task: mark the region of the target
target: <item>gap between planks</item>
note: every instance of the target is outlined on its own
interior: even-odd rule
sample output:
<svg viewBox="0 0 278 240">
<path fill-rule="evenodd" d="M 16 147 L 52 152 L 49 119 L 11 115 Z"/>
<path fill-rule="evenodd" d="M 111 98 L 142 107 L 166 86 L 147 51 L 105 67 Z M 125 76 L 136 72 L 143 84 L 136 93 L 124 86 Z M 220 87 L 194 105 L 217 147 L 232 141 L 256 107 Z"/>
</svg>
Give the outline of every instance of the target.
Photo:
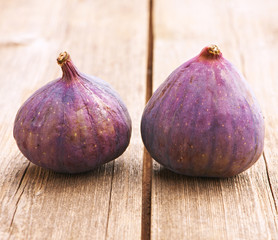
<svg viewBox="0 0 278 240">
<path fill-rule="evenodd" d="M 142 204 L 141 227 L 141 240 L 150 240 L 151 236 L 151 202 L 152 180 L 152 167 L 153 169 L 152 159 L 146 148 L 144 146 L 143 161 L 142 186 Z M 148 35 L 147 64 L 146 87 L 146 104 L 152 95 L 153 89 L 153 57 L 154 45 L 153 22 L 153 6 L 154 0 L 149 0 L 148 17 L 149 17 L 148 22 Z"/>
</svg>

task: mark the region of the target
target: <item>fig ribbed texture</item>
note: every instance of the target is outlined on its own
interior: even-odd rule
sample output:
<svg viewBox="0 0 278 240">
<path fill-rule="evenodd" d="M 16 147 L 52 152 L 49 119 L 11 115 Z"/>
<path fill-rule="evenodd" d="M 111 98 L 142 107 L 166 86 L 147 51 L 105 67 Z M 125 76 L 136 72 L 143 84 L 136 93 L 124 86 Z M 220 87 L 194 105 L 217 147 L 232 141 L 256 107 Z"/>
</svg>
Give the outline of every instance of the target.
<svg viewBox="0 0 278 240">
<path fill-rule="evenodd" d="M 190 176 L 211 177 L 230 177 L 242 172 L 254 164 L 258 159 L 263 151 L 264 137 L 264 122 L 262 112 L 254 95 L 243 77 L 230 62 L 225 59 L 217 46 L 211 45 L 203 49 L 199 55 L 183 64 L 174 71 L 161 85 L 155 92 L 145 107 L 141 123 L 141 132 L 143 141 L 151 156 L 158 162 L 174 172 Z"/>
<path fill-rule="evenodd" d="M 35 164 L 44 168 L 51 169 L 58 172 L 73 173 L 78 173 L 88 171 L 100 165 L 108 162 L 120 156 L 125 150 L 129 144 L 131 133 L 131 121 L 127 109 L 117 93 L 105 82 L 95 77 L 88 76 L 78 71 L 72 62 L 68 54 L 65 52 L 60 54 L 57 60 L 61 67 L 63 72 L 63 77 L 53 81 L 38 90 L 22 105 L 17 114 L 14 125 L 14 137 L 19 148 L 26 158 Z"/>
</svg>

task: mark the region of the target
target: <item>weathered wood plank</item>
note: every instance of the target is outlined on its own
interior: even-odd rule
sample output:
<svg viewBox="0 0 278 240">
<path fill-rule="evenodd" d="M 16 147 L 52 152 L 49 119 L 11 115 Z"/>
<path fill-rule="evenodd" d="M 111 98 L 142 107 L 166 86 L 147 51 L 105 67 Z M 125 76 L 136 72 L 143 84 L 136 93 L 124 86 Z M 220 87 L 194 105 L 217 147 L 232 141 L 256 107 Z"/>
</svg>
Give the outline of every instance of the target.
<svg viewBox="0 0 278 240">
<path fill-rule="evenodd" d="M 278 5 L 277 1 L 218 1 L 214 0 L 206 1 L 199 1 L 164 0 L 155 2 L 154 49 L 154 90 L 179 65 L 198 54 L 204 46 L 213 43 L 219 45 L 225 57 L 235 64 L 244 74 L 251 85 L 262 106 L 265 115 L 267 130 L 265 148 L 266 165 L 263 157 L 250 169 L 234 178 L 226 179 L 209 179 L 191 178 L 175 174 L 154 163 L 152 198 L 152 226 L 151 239 L 278 239 L 276 203 L 278 186 L 277 179 L 277 127 L 278 116 L 274 109 L 278 100 L 276 92 L 278 70 L 274 68 L 277 61 L 278 49 L 274 39 L 277 34 L 277 15 Z"/>
<path fill-rule="evenodd" d="M 0 118 L 1 147 L 0 158 L 0 239 L 140 239 L 142 162 L 143 150 L 139 130 L 140 116 L 145 103 L 145 85 L 147 50 L 147 1 L 101 1 L 38 1 L 30 0 L 23 2 L 15 0 L 2 2 L 0 12 L 0 93 L 1 97 L 0 102 L 1 113 Z M 60 76 L 61 72 L 56 62 L 57 55 L 64 50 L 68 51 L 78 68 L 85 73 L 95 75 L 109 82 L 121 95 L 129 110 L 133 123 L 133 131 L 131 143 L 126 152 L 118 159 L 89 173 L 70 176 L 44 170 L 28 162 L 20 153 L 12 136 L 13 121 L 17 110 L 26 98 L 45 83 Z"/>
</svg>

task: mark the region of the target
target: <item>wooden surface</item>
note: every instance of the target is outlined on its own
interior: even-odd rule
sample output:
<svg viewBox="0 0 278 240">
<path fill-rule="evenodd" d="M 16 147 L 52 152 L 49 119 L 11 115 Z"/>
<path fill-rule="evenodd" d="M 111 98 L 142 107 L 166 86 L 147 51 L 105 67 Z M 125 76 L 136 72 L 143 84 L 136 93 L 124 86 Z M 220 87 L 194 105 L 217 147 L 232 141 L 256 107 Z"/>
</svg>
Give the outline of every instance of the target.
<svg viewBox="0 0 278 240">
<path fill-rule="evenodd" d="M 278 44 L 278 4 L 276 0 L 255 1 L 189 0 L 118 0 L 26 1 L 12 0 L 0 2 L 0 150 L 0 239 L 168 239 L 278 239 L 277 197 L 278 193 L 278 113 L 276 106 L 278 101 Z M 198 54 L 203 47 L 214 42 L 221 48 L 223 55 L 238 67 L 252 87 L 264 112 L 266 124 L 266 134 L 264 154 L 252 168 L 234 178 L 222 179 L 190 178 L 172 173 L 154 162 L 153 167 L 141 141 L 140 132 L 140 121 L 146 99 L 178 65 Z M 56 56 L 65 49 L 70 53 L 76 66 L 85 73 L 97 76 L 107 81 L 119 92 L 127 106 L 133 122 L 133 131 L 130 146 L 121 157 L 89 173 L 75 175 L 59 174 L 37 167 L 24 158 L 18 149 L 12 135 L 13 123 L 18 107 L 38 88 L 61 75 L 61 71 L 56 63 Z"/>
<path fill-rule="evenodd" d="M 0 20 L 0 53 L 1 113 L 0 117 L 1 123 L 0 212 L 0 239 L 106 239 L 140 239 L 141 233 L 142 163 L 143 149 L 139 130 L 140 116 L 145 104 L 146 48 L 147 31 L 143 26 L 147 26 L 148 18 L 147 1 L 131 1 L 127 0 L 111 1 L 39 1 L 31 0 L 24 2 L 14 0 L 12 1 L 1 1 Z M 110 83 L 118 92 L 127 106 L 133 122 L 133 133 L 129 148 L 119 159 L 89 173 L 70 176 L 44 170 L 28 162 L 19 151 L 12 136 L 12 128 L 16 112 L 25 99 L 38 88 L 61 75 L 61 71 L 56 62 L 57 55 L 65 49 L 69 52 L 75 64 L 82 72 L 100 77 Z"/>
<path fill-rule="evenodd" d="M 161 167 L 157 164 L 154 165 L 152 196 L 152 222 L 151 235 L 152 239 L 274 239 L 278 239 L 277 218 L 278 166 L 277 162 L 278 158 L 278 138 L 277 134 L 278 114 L 276 107 L 278 100 L 278 73 L 277 62 L 278 46 L 276 42 L 278 26 L 278 19 L 277 15 L 278 1 L 242 1 L 238 0 L 228 1 L 203 1 L 199 0 L 189 1 L 176 0 L 172 1 L 162 0 L 155 3 L 154 44 L 154 90 L 165 79 L 170 72 L 182 63 L 198 54 L 202 47 L 211 43 L 216 43 L 221 49 L 224 56 L 236 65 L 239 70 L 243 73 L 252 87 L 263 109 L 266 125 L 266 136 L 264 154 L 252 168 L 237 176 L 229 179 L 209 179 L 191 178 L 177 175 Z"/>
</svg>

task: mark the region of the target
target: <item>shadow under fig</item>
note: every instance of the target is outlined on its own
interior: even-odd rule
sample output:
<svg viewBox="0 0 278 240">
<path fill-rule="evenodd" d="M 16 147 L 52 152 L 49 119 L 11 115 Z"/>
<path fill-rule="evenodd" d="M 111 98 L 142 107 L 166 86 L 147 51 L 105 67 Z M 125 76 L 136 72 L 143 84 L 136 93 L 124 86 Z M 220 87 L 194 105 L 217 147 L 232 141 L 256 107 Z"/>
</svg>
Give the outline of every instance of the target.
<svg viewBox="0 0 278 240">
<path fill-rule="evenodd" d="M 86 191 L 85 189 L 92 188 L 92 189 L 96 188 L 100 185 L 105 188 L 105 187 L 110 188 L 112 179 L 114 177 L 120 172 L 114 170 L 114 160 L 110 162 L 96 168 L 92 170 L 82 173 L 71 174 L 67 173 L 60 173 L 50 170 L 42 168 L 32 163 L 31 162 L 25 174 L 24 178 L 27 184 L 32 184 L 34 187 L 34 191 L 39 191 L 43 190 L 49 193 L 53 192 L 66 191 L 69 189 L 75 191 L 78 189 L 82 189 Z M 117 165 L 123 164 L 123 161 L 118 160 Z"/>
<path fill-rule="evenodd" d="M 210 183 L 230 182 L 233 182 L 243 178 L 244 179 L 249 176 L 245 175 L 247 174 L 242 173 L 238 175 L 231 177 L 222 178 L 216 177 L 203 177 L 189 176 L 176 173 L 168 169 L 161 165 L 160 165 L 153 170 L 153 177 L 158 180 L 156 181 L 167 182 L 175 182 L 177 183 L 187 181 L 185 182 L 189 182 Z"/>
</svg>

